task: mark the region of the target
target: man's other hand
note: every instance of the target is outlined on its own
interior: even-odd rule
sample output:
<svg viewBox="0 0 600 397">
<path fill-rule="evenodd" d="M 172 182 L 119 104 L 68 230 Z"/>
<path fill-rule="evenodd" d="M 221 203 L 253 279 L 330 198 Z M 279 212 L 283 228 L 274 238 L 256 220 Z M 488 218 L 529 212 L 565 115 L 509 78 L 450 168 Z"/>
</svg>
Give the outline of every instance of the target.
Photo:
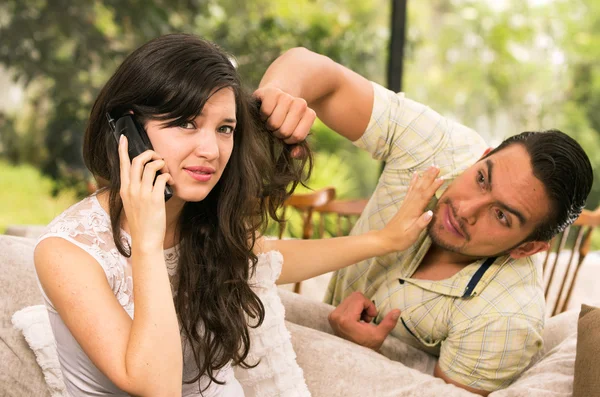
<svg viewBox="0 0 600 397">
<path fill-rule="evenodd" d="M 379 325 L 372 324 L 371 322 L 377 315 L 377 310 L 374 303 L 368 299 L 360 292 L 354 292 L 340 303 L 328 316 L 329 322 L 336 335 L 345 339 L 374 350 L 378 351 L 389 333 L 393 330 L 396 325 L 400 315 L 400 310 L 392 310 L 386 315 Z"/>
</svg>

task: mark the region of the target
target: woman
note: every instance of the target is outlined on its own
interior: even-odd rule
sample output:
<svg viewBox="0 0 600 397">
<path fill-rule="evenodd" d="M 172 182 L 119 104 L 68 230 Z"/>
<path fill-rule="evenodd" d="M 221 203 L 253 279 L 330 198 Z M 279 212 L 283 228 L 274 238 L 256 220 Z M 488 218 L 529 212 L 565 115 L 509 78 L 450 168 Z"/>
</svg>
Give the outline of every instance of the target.
<svg viewBox="0 0 600 397">
<path fill-rule="evenodd" d="M 261 251 L 280 250 L 285 260 L 279 283 L 294 282 L 348 265 L 366 257 L 407 248 L 429 221 L 430 214 L 423 214 L 426 201 L 440 184 L 434 169 L 422 178 L 415 177 L 413 199 L 384 230 L 365 236 L 313 242 L 256 241 L 257 234 L 291 190 L 285 188 L 298 182 L 305 163 L 292 160 L 289 147 L 269 134 L 258 124 L 258 108 L 242 89 L 237 73 L 226 55 L 215 46 L 191 35 L 166 35 L 145 44 L 127 58 L 103 88 L 92 109 L 84 143 L 84 160 L 96 179 L 107 181 L 109 185 L 65 211 L 50 224 L 35 249 L 35 266 L 46 301 L 67 388 L 71 395 L 137 395 L 178 396 L 207 395 L 238 396 L 244 393 L 232 373 L 231 364 L 249 366 L 245 359 L 250 349 L 248 327 L 261 324 L 265 309 L 247 281 Z M 129 140 L 121 136 L 117 145 L 108 119 L 117 120 L 131 116 L 144 127 L 154 150 L 148 150 L 130 160 L 128 153 Z M 325 252 L 325 246 L 330 254 L 309 262 L 298 256 L 298 249 Z M 172 189 L 173 197 L 165 202 L 165 185 Z"/>
</svg>

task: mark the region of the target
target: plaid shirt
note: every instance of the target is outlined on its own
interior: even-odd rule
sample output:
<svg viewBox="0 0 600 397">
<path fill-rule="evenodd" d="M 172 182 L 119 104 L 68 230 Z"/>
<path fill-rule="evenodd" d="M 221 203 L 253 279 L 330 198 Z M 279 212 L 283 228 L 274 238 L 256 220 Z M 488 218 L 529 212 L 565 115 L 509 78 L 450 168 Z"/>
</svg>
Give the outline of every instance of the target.
<svg viewBox="0 0 600 397">
<path fill-rule="evenodd" d="M 336 306 L 353 291 L 359 291 L 375 302 L 380 315 L 374 321 L 378 322 L 393 309 L 400 309 L 402 314 L 392 334 L 409 344 L 438 356 L 440 369 L 452 380 L 473 388 L 491 391 L 506 387 L 527 367 L 533 356 L 542 346 L 541 332 L 544 324 L 544 296 L 541 284 L 541 268 L 530 258 L 515 260 L 507 256 L 475 261 L 448 279 L 433 281 L 411 278 L 431 245 L 430 237 L 424 231 L 415 244 L 405 251 L 363 261 L 336 272 L 330 282 L 325 301 Z M 403 202 L 413 171 L 423 171 L 433 164 L 440 166 L 440 173 L 447 181 L 431 200 L 429 208 L 433 208 L 449 182 L 478 160 L 488 146 L 475 131 L 447 119 L 425 106 L 373 83 L 374 91 L 373 111 L 366 131 L 355 144 L 371 153 L 374 158 L 385 161 L 386 165 L 375 191 L 351 234 L 359 234 L 383 227 L 395 214 Z"/>
</svg>

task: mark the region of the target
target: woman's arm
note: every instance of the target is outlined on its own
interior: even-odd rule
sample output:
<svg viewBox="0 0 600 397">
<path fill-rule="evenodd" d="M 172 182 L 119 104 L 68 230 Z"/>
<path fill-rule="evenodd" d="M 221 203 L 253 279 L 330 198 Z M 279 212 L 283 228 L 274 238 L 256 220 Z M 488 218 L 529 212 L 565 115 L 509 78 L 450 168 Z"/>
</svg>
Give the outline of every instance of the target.
<svg viewBox="0 0 600 397">
<path fill-rule="evenodd" d="M 34 256 L 36 270 L 43 289 L 71 333 L 94 364 L 103 373 L 120 389 L 132 395 L 155 396 L 181 396 L 182 363 L 180 338 L 167 279 L 163 253 L 159 252 L 145 256 L 134 253 L 131 258 L 136 262 L 142 262 L 147 274 L 143 277 L 134 277 L 135 316 L 133 321 L 119 303 L 109 285 L 104 271 L 91 256 L 80 248 L 61 238 L 47 238 L 37 245 Z"/>
<path fill-rule="evenodd" d="M 132 255 L 133 291 L 135 299 L 135 313 L 133 321 L 120 305 L 109 286 L 103 271 L 96 261 L 87 253 L 65 240 L 58 238 L 50 238 L 41 242 L 35 252 L 35 265 L 43 288 L 72 334 L 95 365 L 118 387 L 130 394 L 148 396 L 181 396 L 183 362 L 179 326 L 164 258 L 163 247 L 166 229 L 166 214 L 164 196 L 164 188 L 167 181 L 172 179 L 166 171 L 156 178 L 156 172 L 164 167 L 164 161 L 154 152 L 146 151 L 130 162 L 127 152 L 127 141 L 123 136 L 119 145 L 121 173 L 121 196 L 132 239 Z"/>
<path fill-rule="evenodd" d="M 362 235 L 316 240 L 259 240 L 257 250 L 263 252 L 271 250 L 276 250 L 282 253 L 284 259 L 282 272 L 276 283 L 281 284 L 301 281 L 322 274 L 342 268 L 372 257 L 384 255 L 396 251 L 404 250 L 414 243 L 431 219 L 431 212 L 423 213 L 429 200 L 444 181 L 436 178 L 440 169 L 432 167 L 422 176 L 414 175 L 404 202 L 398 212 L 382 230 L 369 232 Z"/>
</svg>

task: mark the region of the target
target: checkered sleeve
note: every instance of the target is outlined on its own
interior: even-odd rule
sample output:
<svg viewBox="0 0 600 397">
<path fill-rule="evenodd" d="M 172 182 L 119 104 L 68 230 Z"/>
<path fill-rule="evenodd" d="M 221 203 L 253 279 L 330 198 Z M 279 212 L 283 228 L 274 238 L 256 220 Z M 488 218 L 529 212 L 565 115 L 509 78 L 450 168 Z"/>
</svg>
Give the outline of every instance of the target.
<svg viewBox="0 0 600 397">
<path fill-rule="evenodd" d="M 389 166 L 398 169 L 407 169 L 425 165 L 429 166 L 437 153 L 445 149 L 448 143 L 449 121 L 428 107 L 405 97 L 404 93 L 395 93 L 373 82 L 374 100 L 372 114 L 367 128 L 361 138 L 355 141 L 355 145 L 369 152 L 374 159 L 386 161 Z"/>
<path fill-rule="evenodd" d="M 507 387 L 527 367 L 535 353 L 542 347 L 541 324 L 524 316 L 506 315 L 496 315 L 494 316 L 482 316 L 463 322 L 452 329 L 446 340 L 442 342 L 438 364 L 443 373 L 457 383 L 477 389 L 488 391 L 493 391 Z"/>
</svg>

